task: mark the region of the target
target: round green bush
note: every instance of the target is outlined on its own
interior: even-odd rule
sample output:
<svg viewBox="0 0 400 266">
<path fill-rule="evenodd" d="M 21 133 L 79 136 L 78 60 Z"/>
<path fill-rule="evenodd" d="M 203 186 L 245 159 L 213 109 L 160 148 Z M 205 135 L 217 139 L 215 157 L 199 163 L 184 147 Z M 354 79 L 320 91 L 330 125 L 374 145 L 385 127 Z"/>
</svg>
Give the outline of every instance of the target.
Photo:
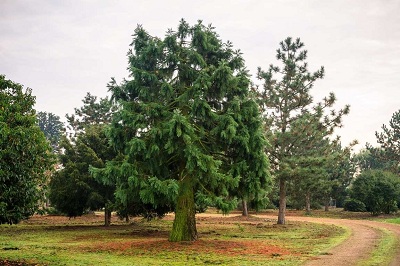
<svg viewBox="0 0 400 266">
<path fill-rule="evenodd" d="M 345 211 L 358 212 L 363 212 L 367 211 L 364 203 L 358 200 L 354 199 L 346 199 L 344 203 L 344 209 Z"/>
</svg>

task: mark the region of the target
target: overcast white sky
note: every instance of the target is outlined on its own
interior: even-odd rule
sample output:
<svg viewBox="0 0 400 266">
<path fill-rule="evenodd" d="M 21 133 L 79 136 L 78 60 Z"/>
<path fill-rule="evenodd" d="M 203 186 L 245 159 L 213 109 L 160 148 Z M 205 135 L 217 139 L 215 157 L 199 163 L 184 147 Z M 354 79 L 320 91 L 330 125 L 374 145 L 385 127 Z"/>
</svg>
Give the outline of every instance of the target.
<svg viewBox="0 0 400 266">
<path fill-rule="evenodd" d="M 5 74 L 7 78 L 31 88 L 37 99 L 36 110 L 55 113 L 63 118 L 82 105 L 81 101 L 88 91 L 103 98 L 107 93 L 106 85 L 113 76 L 119 81 L 128 77 L 126 56 L 136 24 L 142 24 L 151 35 L 163 37 L 168 28 L 176 29 L 180 19 L 184 17 L 191 25 L 200 19 L 206 24 L 212 23 L 223 41 L 231 40 L 236 48 L 242 50 L 249 70 L 254 75 L 258 66 L 267 69 L 269 64 L 276 63 L 275 52 L 280 41 L 289 36 L 300 37 L 309 53 L 308 60 L 311 72 L 324 65 L 327 76 L 316 83 L 313 92 L 316 102 L 332 91 L 338 97 L 337 110 L 347 104 L 351 104 L 351 112 L 344 120 L 344 128 L 336 132 L 342 137 L 343 145 L 356 138 L 360 143 L 356 149 L 362 148 L 366 142 L 376 144 L 374 132 L 381 130 L 382 124 L 388 124 L 392 114 L 400 109 L 400 0 L 263 0 L 253 1 L 237 0 L 165 1 L 145 0 L 127 1 L 105 0 L 100 1 L 90 0 L 72 1 L 52 0 L 45 1 L 0 0 L 0 74 Z"/>
</svg>

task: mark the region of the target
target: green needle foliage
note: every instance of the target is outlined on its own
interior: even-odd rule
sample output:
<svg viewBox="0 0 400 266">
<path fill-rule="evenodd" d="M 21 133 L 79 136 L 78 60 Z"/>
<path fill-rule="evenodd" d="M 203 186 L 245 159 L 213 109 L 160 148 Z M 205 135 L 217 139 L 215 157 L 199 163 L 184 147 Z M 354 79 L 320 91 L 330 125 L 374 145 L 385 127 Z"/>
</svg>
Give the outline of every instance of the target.
<svg viewBox="0 0 400 266">
<path fill-rule="evenodd" d="M 307 148 L 306 152 L 301 152 L 301 157 L 297 154 L 291 157 L 292 162 L 291 166 L 293 177 L 288 184 L 288 193 L 294 207 L 299 208 L 306 207 L 306 211 L 311 212 L 311 203 L 324 204 L 325 210 L 328 211 L 331 198 L 335 199 L 339 205 L 343 203 L 346 193 L 346 189 L 349 185 L 353 177 L 355 170 L 354 166 L 351 162 L 351 149 L 353 144 L 348 147 L 342 148 L 338 140 L 332 141 L 326 138 L 324 138 L 319 141 L 315 141 L 315 146 L 311 148 Z"/>
<path fill-rule="evenodd" d="M 400 174 L 400 110 L 393 114 L 391 119 L 389 122 L 389 126 L 383 125 L 382 128 L 383 131 L 380 133 L 376 132 L 377 141 L 381 146 L 381 152 L 379 152 L 379 149 L 369 147 L 369 150 L 382 159 L 390 164 L 389 169 L 392 172 Z"/>
<path fill-rule="evenodd" d="M 113 123 L 108 132 L 112 144 L 122 156 L 111 162 L 103 169 L 93 169 L 93 174 L 98 178 L 114 181 L 117 185 L 116 198 L 127 205 L 152 206 L 159 214 L 169 210 L 175 210 L 175 219 L 170 237 L 170 241 L 191 241 L 197 239 L 195 216 L 195 199 L 208 199 L 225 212 L 231 210 L 237 203 L 234 196 L 238 195 L 260 199 L 262 191 L 268 188 L 270 180 L 268 159 L 264 153 L 266 141 L 263 136 L 262 125 L 257 103 L 250 98 L 249 79 L 240 51 L 233 50 L 231 42 L 223 43 L 211 25 L 207 27 L 200 21 L 193 26 L 181 19 L 177 31 L 169 30 L 164 38 L 152 37 L 140 25 L 136 29 L 129 53 L 129 69 L 131 78 L 118 85 L 113 79 L 109 86 L 112 96 L 119 106 L 119 111 L 115 114 Z"/>
<path fill-rule="evenodd" d="M 281 66 L 270 65 L 268 71 L 263 71 L 259 67 L 258 77 L 264 84 L 260 91 L 257 90 L 260 106 L 263 111 L 267 129 L 267 137 L 271 145 L 268 152 L 272 166 L 279 188 L 279 205 L 278 224 L 285 224 L 286 199 L 287 187 L 288 182 L 296 177 L 296 168 L 302 163 L 305 167 L 304 156 L 310 156 L 309 151 L 316 147 L 320 141 L 332 134 L 335 128 L 341 125 L 342 116 L 349 113 L 349 105 L 338 111 L 331 109 L 337 100 L 333 92 L 321 102 L 315 104 L 310 92 L 317 80 L 324 77 L 324 67 L 312 73 L 308 71 L 307 56 L 307 50 L 304 50 L 304 44 L 298 39 L 294 40 L 289 37 L 280 43 L 280 47 L 277 51 L 277 58 Z M 315 160 L 315 155 L 312 155 L 310 164 L 318 163 L 319 159 Z"/>
<path fill-rule="evenodd" d="M 104 207 L 105 211 L 105 226 L 110 224 L 113 199 L 114 185 L 108 184 L 95 180 L 89 172 L 89 167 L 104 167 L 106 161 L 113 159 L 116 155 L 115 151 L 110 145 L 105 133 L 105 126 L 110 123 L 111 115 L 115 107 L 110 102 L 107 97 L 98 99 L 89 92 L 83 100 L 83 106 L 80 108 L 75 108 L 75 114 L 71 115 L 67 115 L 69 132 L 69 137 L 63 136 L 59 146 L 64 150 L 59 154 L 59 158 L 62 168 L 53 175 L 50 184 L 50 199 L 53 205 L 60 211 L 71 217 L 79 216 L 88 210 L 97 210 Z"/>
<path fill-rule="evenodd" d="M 90 126 L 106 125 L 110 123 L 112 118 L 113 113 L 115 112 L 117 107 L 110 101 L 108 97 L 98 99 L 98 97 L 93 95 L 88 92 L 82 101 L 83 102 L 83 106 L 74 109 L 75 113 L 71 115 L 67 114 L 66 116 L 68 123 L 68 129 L 76 133 L 82 132 L 86 128 Z"/>
<path fill-rule="evenodd" d="M 45 136 L 36 123 L 36 116 L 33 107 L 35 103 L 35 98 L 32 94 L 31 88 L 24 91 L 22 86 L 7 79 L 2 75 L 0 75 L 0 224 L 6 223 L 11 224 L 17 223 L 23 219 L 27 219 L 37 211 L 39 201 L 43 196 L 43 191 L 46 181 L 46 177 L 45 173 L 51 169 L 53 160 L 51 152 L 51 148 L 46 139 Z"/>
</svg>

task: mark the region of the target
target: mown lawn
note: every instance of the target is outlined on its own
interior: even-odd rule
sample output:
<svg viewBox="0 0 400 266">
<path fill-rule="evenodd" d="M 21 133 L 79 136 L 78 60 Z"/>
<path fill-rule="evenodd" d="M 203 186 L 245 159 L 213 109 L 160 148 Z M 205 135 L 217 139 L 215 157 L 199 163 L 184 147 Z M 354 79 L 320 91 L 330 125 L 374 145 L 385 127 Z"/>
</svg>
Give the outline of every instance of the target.
<svg viewBox="0 0 400 266">
<path fill-rule="evenodd" d="M 239 215 L 232 217 L 217 216 L 209 217 L 197 217 L 197 227 L 199 234 L 199 240 L 194 242 L 176 243 L 168 242 L 168 233 L 172 226 L 172 217 L 168 216 L 161 220 L 147 221 L 140 219 L 133 219 L 129 225 L 115 219 L 113 225 L 109 227 L 102 227 L 102 215 L 87 215 L 83 217 L 69 220 L 65 217 L 49 216 L 38 216 L 18 225 L 0 225 L 0 263 L 17 261 L 32 265 L 208 265 L 298 265 L 311 256 L 318 255 L 339 242 L 346 236 L 346 230 L 337 226 L 308 223 L 292 222 L 283 226 L 276 225 L 274 220 L 253 217 L 244 218 Z"/>
</svg>

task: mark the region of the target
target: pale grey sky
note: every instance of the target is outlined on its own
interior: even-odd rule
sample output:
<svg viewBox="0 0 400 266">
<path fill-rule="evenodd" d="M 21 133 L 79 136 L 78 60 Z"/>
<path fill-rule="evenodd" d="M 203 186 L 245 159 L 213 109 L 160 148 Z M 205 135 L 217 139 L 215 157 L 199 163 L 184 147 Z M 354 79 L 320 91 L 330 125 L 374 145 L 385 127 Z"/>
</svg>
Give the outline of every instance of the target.
<svg viewBox="0 0 400 266">
<path fill-rule="evenodd" d="M 81 101 L 88 91 L 103 98 L 107 93 L 106 85 L 113 76 L 119 81 L 128 77 L 126 56 L 136 24 L 142 24 L 151 35 L 163 37 L 168 28 L 176 28 L 180 19 L 184 17 L 191 25 L 200 19 L 206 24 L 213 23 L 222 40 L 233 42 L 235 48 L 242 50 L 250 73 L 254 75 L 258 66 L 267 69 L 269 64 L 276 63 L 275 52 L 280 41 L 289 36 L 300 37 L 309 53 L 308 61 L 312 72 L 323 65 L 326 71 L 326 77 L 316 83 L 313 92 L 316 102 L 332 91 L 338 97 L 337 109 L 347 104 L 351 104 L 351 112 L 344 120 L 344 127 L 336 132 L 342 137 L 343 145 L 354 139 L 360 140 L 357 149 L 363 148 L 365 142 L 376 143 L 374 132 L 380 131 L 382 124 L 388 124 L 393 113 L 400 109 L 400 0 L 251 0 L 187 1 L 175 0 L 167 1 L 144 0 L 128 1 L 104 0 L 100 1 L 90 0 L 71 1 L 51 0 L 0 0 L 0 74 L 5 74 L 7 78 L 31 88 L 37 99 L 36 110 L 55 113 L 63 118 L 66 113 L 73 113 L 74 108 L 82 106 Z"/>
</svg>

